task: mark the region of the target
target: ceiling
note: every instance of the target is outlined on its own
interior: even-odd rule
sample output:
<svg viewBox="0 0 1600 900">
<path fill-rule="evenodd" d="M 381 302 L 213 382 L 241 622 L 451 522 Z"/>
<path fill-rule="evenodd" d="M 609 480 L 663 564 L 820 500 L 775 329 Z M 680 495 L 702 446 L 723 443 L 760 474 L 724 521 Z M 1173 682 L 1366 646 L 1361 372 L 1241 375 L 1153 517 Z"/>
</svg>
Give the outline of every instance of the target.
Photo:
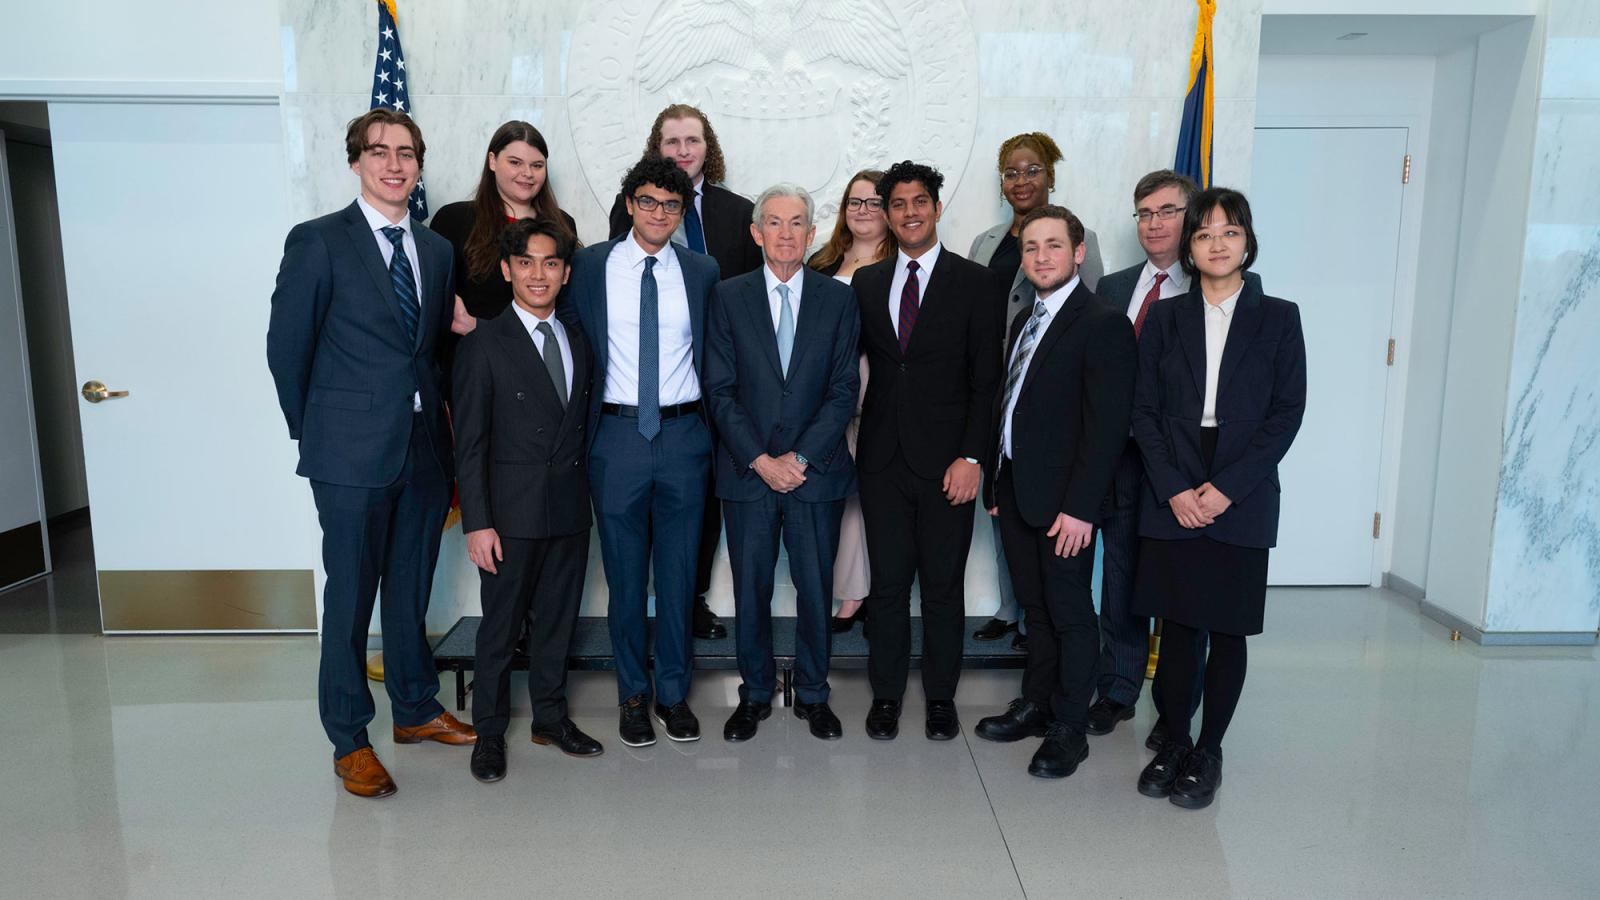
<svg viewBox="0 0 1600 900">
<path fill-rule="evenodd" d="M 1479 35 L 1520 20 L 1515 16 L 1465 15 L 1269 15 L 1262 15 L 1260 51 L 1263 55 L 1435 55 L 1471 43 Z M 1364 32 L 1366 36 L 1357 39 L 1339 40 L 1342 35 Z"/>
</svg>

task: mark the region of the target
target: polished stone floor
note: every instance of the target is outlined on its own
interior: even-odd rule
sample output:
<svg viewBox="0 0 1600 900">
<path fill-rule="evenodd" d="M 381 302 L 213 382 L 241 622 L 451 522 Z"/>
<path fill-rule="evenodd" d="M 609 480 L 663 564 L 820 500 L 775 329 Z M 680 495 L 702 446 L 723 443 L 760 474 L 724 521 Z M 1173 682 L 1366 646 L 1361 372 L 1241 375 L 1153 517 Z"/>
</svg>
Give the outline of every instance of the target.
<svg viewBox="0 0 1600 900">
<path fill-rule="evenodd" d="M 1489 649 L 1457 642 L 1394 595 L 1364 588 L 1272 591 L 1266 635 L 1251 641 L 1250 678 L 1226 748 L 1225 784 L 1211 809 L 1191 813 L 1134 792 L 1152 712 L 1143 700 L 1136 720 L 1091 743 L 1091 757 L 1069 780 L 1045 783 L 1024 773 L 1033 742 L 996 746 L 971 737 L 970 727 L 1016 691 L 1017 672 L 969 672 L 959 691 L 964 739 L 938 745 L 922 738 L 916 688 L 899 741 L 870 742 L 860 725 L 870 695 L 860 673 L 835 678 L 835 706 L 846 723 L 843 741 L 820 743 L 780 710 L 748 745 L 725 745 L 719 730 L 737 695 L 727 674 L 700 677 L 692 695 L 708 738 L 632 751 L 615 740 L 614 682 L 604 673 L 573 676 L 574 718 L 607 745 L 599 760 L 576 760 L 525 742 L 525 709 L 514 722 L 509 778 L 495 786 L 470 779 L 467 749 L 393 745 L 384 708 L 372 731 L 401 792 L 381 802 L 346 796 L 334 778 L 315 710 L 315 638 L 116 638 L 79 634 L 0 634 L 0 895 L 20 897 L 454 897 L 496 892 L 502 896 L 823 897 L 1594 897 L 1600 894 L 1600 669 L 1594 649 Z"/>
</svg>

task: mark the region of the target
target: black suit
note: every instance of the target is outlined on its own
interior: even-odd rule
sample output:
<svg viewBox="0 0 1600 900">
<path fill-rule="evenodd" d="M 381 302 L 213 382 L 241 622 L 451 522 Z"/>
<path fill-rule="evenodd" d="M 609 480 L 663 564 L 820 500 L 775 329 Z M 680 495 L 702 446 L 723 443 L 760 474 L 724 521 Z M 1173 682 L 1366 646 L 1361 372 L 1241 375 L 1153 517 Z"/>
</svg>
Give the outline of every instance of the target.
<svg viewBox="0 0 1600 900">
<path fill-rule="evenodd" d="M 554 726 L 567 714 L 565 694 L 567 662 L 584 585 L 591 520 L 587 474 L 586 429 L 593 359 L 578 323 L 562 323 L 572 354 L 568 400 L 563 404 L 535 342 L 514 309 L 480 321 L 476 330 L 463 339 L 456 354 L 453 409 L 464 532 L 494 528 L 504 551 L 496 573 L 480 570 L 483 618 L 477 633 L 473 719 L 480 736 L 505 734 L 508 722 L 510 666 L 515 645 L 526 626 L 529 663 L 529 688 L 535 727 Z M 547 335 L 545 353 L 561 352 L 555 341 Z"/>
<path fill-rule="evenodd" d="M 717 261 L 723 280 L 761 269 L 765 258 L 750 232 L 754 211 L 752 201 L 723 187 L 702 181 L 700 214 L 707 253 Z M 710 588 L 711 572 L 722 533 L 721 507 L 713 483 L 708 483 L 703 514 L 700 542 L 696 563 L 695 594 L 702 599 Z M 619 191 L 609 215 L 610 238 L 615 239 L 627 234 L 633 225 L 622 195 Z"/>
<path fill-rule="evenodd" d="M 1091 591 L 1094 555 L 1092 542 L 1075 556 L 1061 558 L 1054 551 L 1057 538 L 1047 535 L 1060 513 L 1096 525 L 1104 515 L 1116 461 L 1127 440 L 1137 361 L 1133 330 L 1126 316 L 1079 283 L 1044 327 L 1035 344 L 1010 417 L 1011 457 L 1004 458 L 1005 387 L 997 395 L 993 422 L 996 444 L 987 485 L 986 507 L 999 509 L 1000 529 L 1013 585 L 1029 628 L 1028 660 L 1023 680 L 1023 697 L 1051 710 L 1053 719 L 1082 734 L 1093 693 L 1098 633 Z M 1026 289 L 1027 304 L 1011 326 L 1006 355 L 1008 369 L 1017 364 L 1017 346 L 1035 303 Z"/>
<path fill-rule="evenodd" d="M 999 381 L 999 328 L 1004 289 L 989 270 L 942 247 L 931 272 L 920 272 L 924 287 L 915 329 L 903 354 L 889 310 L 898 256 L 857 270 L 852 282 L 860 307 L 862 348 L 870 365 L 856 454 L 873 584 L 868 603 L 869 673 L 875 698 L 895 700 L 903 696 L 909 667 L 910 591 L 914 577 L 920 582 L 924 633 L 922 680 L 927 700 L 952 700 L 960 674 L 965 609 L 963 581 L 975 514 L 971 505 L 950 506 L 941 484 L 949 465 L 965 457 L 984 461 L 991 449 L 992 406 Z"/>
<path fill-rule="evenodd" d="M 325 574 L 318 709 L 338 759 L 369 745 L 366 728 L 375 713 L 363 665 L 371 616 L 381 583 L 386 686 L 397 727 L 422 725 L 440 714 L 437 674 L 423 629 L 453 472 L 449 433 L 440 396 L 439 346 L 453 316 L 451 250 L 449 244 L 419 223 L 411 224 L 417 259 L 406 253 L 419 283 L 414 337 L 410 335 L 376 232 L 356 202 L 339 212 L 296 225 L 288 234 L 272 301 L 266 353 L 290 436 L 299 442 L 299 474 L 310 479 L 323 536 Z"/>
</svg>

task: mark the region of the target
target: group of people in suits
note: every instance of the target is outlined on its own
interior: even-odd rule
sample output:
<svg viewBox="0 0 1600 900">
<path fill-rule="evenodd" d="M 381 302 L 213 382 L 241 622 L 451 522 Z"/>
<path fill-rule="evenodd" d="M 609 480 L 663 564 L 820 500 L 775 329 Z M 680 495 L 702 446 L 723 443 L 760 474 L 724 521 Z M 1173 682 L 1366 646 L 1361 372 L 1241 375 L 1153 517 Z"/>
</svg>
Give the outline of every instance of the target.
<svg viewBox="0 0 1600 900">
<path fill-rule="evenodd" d="M 632 747 L 701 737 L 689 700 L 694 639 L 727 633 L 704 603 L 711 559 L 726 524 L 741 686 L 723 738 L 747 742 L 771 714 L 775 690 L 771 606 L 780 543 L 796 590 L 796 713 L 821 740 L 844 733 L 828 699 L 831 635 L 864 620 L 869 646 L 869 738 L 895 739 L 909 677 L 912 583 L 920 587 L 926 737 L 956 738 L 965 608 L 964 569 L 979 508 L 993 521 L 1004 605 L 979 637 L 1026 640 L 1021 697 L 974 729 L 986 740 L 1042 739 L 1028 770 L 1039 777 L 1069 776 L 1088 754 L 1088 739 L 1133 716 L 1152 615 L 1165 621 L 1151 760 L 1137 788 L 1189 808 L 1209 805 L 1221 780 L 1221 743 L 1244 682 L 1246 636 L 1261 632 L 1268 550 L 1276 540 L 1277 470 L 1303 415 L 1305 364 L 1298 312 L 1248 274 L 1258 249 L 1246 198 L 1163 170 L 1140 180 L 1133 197 L 1145 262 L 1100 280 L 1097 241 L 1070 210 L 1048 202 L 1061 152 L 1046 134 L 1018 134 L 999 150 L 1000 190 L 1015 214 L 959 256 L 940 243 L 942 174 L 912 160 L 854 175 L 832 234 L 814 255 L 815 202 L 803 188 L 780 182 L 750 202 L 718 185 L 726 167 L 711 124 L 697 108 L 675 103 L 656 118 L 644 154 L 623 178 L 606 241 L 583 247 L 546 178 L 547 146 L 531 124 L 509 121 L 491 139 L 475 198 L 439 210 L 435 233 L 406 214 L 425 150 L 419 128 L 404 114 L 377 108 L 349 123 L 346 151 L 362 188 L 351 207 L 291 230 L 273 299 L 267 358 L 319 512 L 327 573 L 319 706 L 345 789 L 369 797 L 396 791 L 366 736 L 374 706 L 360 673 L 367 627 L 379 593 L 395 740 L 472 744 L 471 774 L 486 783 L 505 777 L 511 663 L 527 653 L 534 741 L 585 758 L 603 750 L 567 716 L 565 678 L 593 524 L 598 531 L 617 672 L 620 740 Z M 453 479 L 482 602 L 471 727 L 442 710 L 422 623 Z M 1095 541 L 1106 541 L 1102 607 L 1097 617 L 1091 593 Z M 1198 739 L 1189 726 L 1204 701 Z"/>
</svg>

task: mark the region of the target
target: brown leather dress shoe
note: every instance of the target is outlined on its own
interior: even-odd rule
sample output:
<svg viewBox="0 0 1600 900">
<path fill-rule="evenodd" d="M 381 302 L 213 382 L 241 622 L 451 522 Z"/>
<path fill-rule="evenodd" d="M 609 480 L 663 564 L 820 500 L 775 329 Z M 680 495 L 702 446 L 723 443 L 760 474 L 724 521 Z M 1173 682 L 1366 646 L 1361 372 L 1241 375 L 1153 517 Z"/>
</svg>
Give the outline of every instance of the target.
<svg viewBox="0 0 1600 900">
<path fill-rule="evenodd" d="M 368 798 L 387 797 L 398 792 L 395 783 L 370 747 L 363 747 L 335 761 L 334 769 L 337 776 L 343 780 L 344 789 L 355 795 Z"/>
<path fill-rule="evenodd" d="M 394 726 L 393 731 L 394 741 L 399 744 L 414 744 L 429 740 L 450 745 L 470 745 L 476 743 L 477 735 L 473 728 L 460 722 L 448 712 L 442 712 L 439 716 L 421 725 L 409 727 Z"/>
</svg>

